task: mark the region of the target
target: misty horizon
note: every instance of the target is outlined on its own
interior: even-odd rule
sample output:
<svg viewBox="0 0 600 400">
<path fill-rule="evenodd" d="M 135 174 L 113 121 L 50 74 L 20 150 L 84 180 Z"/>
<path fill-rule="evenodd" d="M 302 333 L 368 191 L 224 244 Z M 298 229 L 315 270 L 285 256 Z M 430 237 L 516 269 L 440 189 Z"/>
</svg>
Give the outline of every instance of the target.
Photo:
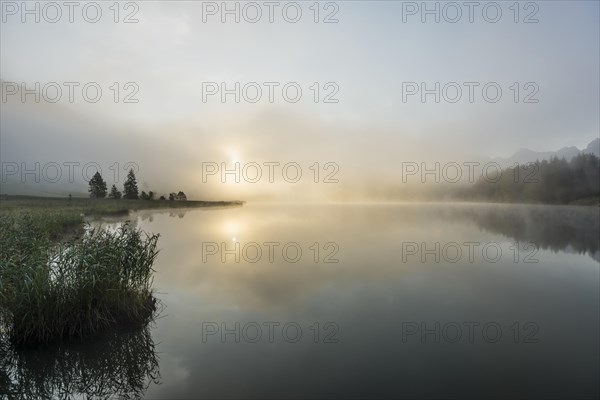
<svg viewBox="0 0 600 400">
<path fill-rule="evenodd" d="M 600 391 L 600 1 L 577 0 L 449 1 L 344 0 L 280 1 L 194 0 L 40 1 L 0 0 L 0 398 L 21 399 L 338 399 L 599 399 Z"/>
</svg>

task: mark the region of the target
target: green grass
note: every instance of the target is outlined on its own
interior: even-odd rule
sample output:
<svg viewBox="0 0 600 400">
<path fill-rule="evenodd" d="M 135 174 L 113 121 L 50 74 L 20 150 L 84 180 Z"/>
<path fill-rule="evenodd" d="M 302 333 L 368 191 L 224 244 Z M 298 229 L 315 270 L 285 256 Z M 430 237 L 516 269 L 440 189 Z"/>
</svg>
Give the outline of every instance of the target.
<svg viewBox="0 0 600 400">
<path fill-rule="evenodd" d="M 0 203 L 0 335 L 8 335 L 16 344 L 46 343 L 58 338 L 82 337 L 117 324 L 144 324 L 151 320 L 157 308 L 152 289 L 153 264 L 157 254 L 158 235 L 148 234 L 125 223 L 115 230 L 84 228 L 85 218 L 128 213 L 130 210 L 152 208 L 182 208 L 240 204 L 229 202 L 197 202 L 121 200 L 60 199 L 4 197 Z"/>
<path fill-rule="evenodd" d="M 146 234 L 125 223 L 115 231 L 89 229 L 79 238 L 56 244 L 51 238 L 50 232 L 37 218 L 27 214 L 1 215 L 0 222 L 2 247 L 0 251 L 0 306 L 5 332 L 18 344 L 52 341 L 57 338 L 82 336 L 100 331 L 117 323 L 144 323 L 150 320 L 157 307 L 152 292 L 152 266 L 158 251 L 156 247 L 159 236 Z"/>
<path fill-rule="evenodd" d="M 119 199 L 119 200 L 107 199 L 74 198 L 70 200 L 67 198 L 58 198 L 23 196 L 14 196 L 0 195 L 0 213 L 25 211 L 30 212 L 40 211 L 43 212 L 51 211 L 59 213 L 77 215 L 81 214 L 94 217 L 126 214 L 130 211 L 147 209 L 190 208 L 218 206 L 231 206 L 244 204 L 240 201 L 180 201 L 158 200 L 133 200 Z"/>
</svg>

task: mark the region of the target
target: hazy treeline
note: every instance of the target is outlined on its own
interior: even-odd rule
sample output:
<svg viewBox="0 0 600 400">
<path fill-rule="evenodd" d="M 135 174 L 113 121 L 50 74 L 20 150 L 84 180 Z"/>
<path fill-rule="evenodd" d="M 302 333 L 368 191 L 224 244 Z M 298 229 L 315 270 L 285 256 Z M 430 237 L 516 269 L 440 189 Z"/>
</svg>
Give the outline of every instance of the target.
<svg viewBox="0 0 600 400">
<path fill-rule="evenodd" d="M 498 181 L 492 183 L 493 178 L 481 178 L 468 190 L 468 196 L 475 200 L 506 202 L 537 202 L 549 204 L 566 204 L 585 199 L 597 199 L 600 194 L 600 161 L 598 157 L 592 154 L 580 154 L 568 161 L 564 159 L 553 158 L 549 160 L 544 160 L 504 170 Z"/>
</svg>

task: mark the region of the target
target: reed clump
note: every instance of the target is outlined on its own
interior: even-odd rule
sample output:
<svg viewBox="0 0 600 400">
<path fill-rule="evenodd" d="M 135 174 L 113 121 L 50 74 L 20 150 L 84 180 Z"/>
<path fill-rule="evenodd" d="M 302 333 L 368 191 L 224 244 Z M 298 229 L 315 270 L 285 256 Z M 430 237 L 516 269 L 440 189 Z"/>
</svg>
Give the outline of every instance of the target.
<svg viewBox="0 0 600 400">
<path fill-rule="evenodd" d="M 82 235 L 67 241 L 56 240 L 65 226 L 77 224 L 77 218 L 71 214 L 59 215 L 44 215 L 25 213 L 5 213 L 0 216 L 0 334 L 9 336 L 16 344 L 45 343 L 58 338 L 79 337 L 100 331 L 112 325 L 121 323 L 144 324 L 151 320 L 157 308 L 156 300 L 152 293 L 153 265 L 158 252 L 157 247 L 158 235 L 147 234 L 125 222 L 116 229 L 85 228 Z"/>
</svg>

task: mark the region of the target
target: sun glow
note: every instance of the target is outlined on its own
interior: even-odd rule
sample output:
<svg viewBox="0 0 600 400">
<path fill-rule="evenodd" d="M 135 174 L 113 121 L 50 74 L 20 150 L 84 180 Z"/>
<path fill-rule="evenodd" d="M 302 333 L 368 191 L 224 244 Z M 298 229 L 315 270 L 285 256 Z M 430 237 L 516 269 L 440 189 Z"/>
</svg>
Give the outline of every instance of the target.
<svg viewBox="0 0 600 400">
<path fill-rule="evenodd" d="M 241 162 L 241 155 L 239 150 L 235 148 L 226 148 L 225 151 L 226 156 L 230 161 L 233 164 Z"/>
<path fill-rule="evenodd" d="M 223 230 L 226 236 L 230 238 L 232 242 L 236 242 L 239 241 L 239 236 L 243 233 L 243 229 L 242 224 L 237 221 L 230 220 L 225 222 L 223 226 Z"/>
</svg>

